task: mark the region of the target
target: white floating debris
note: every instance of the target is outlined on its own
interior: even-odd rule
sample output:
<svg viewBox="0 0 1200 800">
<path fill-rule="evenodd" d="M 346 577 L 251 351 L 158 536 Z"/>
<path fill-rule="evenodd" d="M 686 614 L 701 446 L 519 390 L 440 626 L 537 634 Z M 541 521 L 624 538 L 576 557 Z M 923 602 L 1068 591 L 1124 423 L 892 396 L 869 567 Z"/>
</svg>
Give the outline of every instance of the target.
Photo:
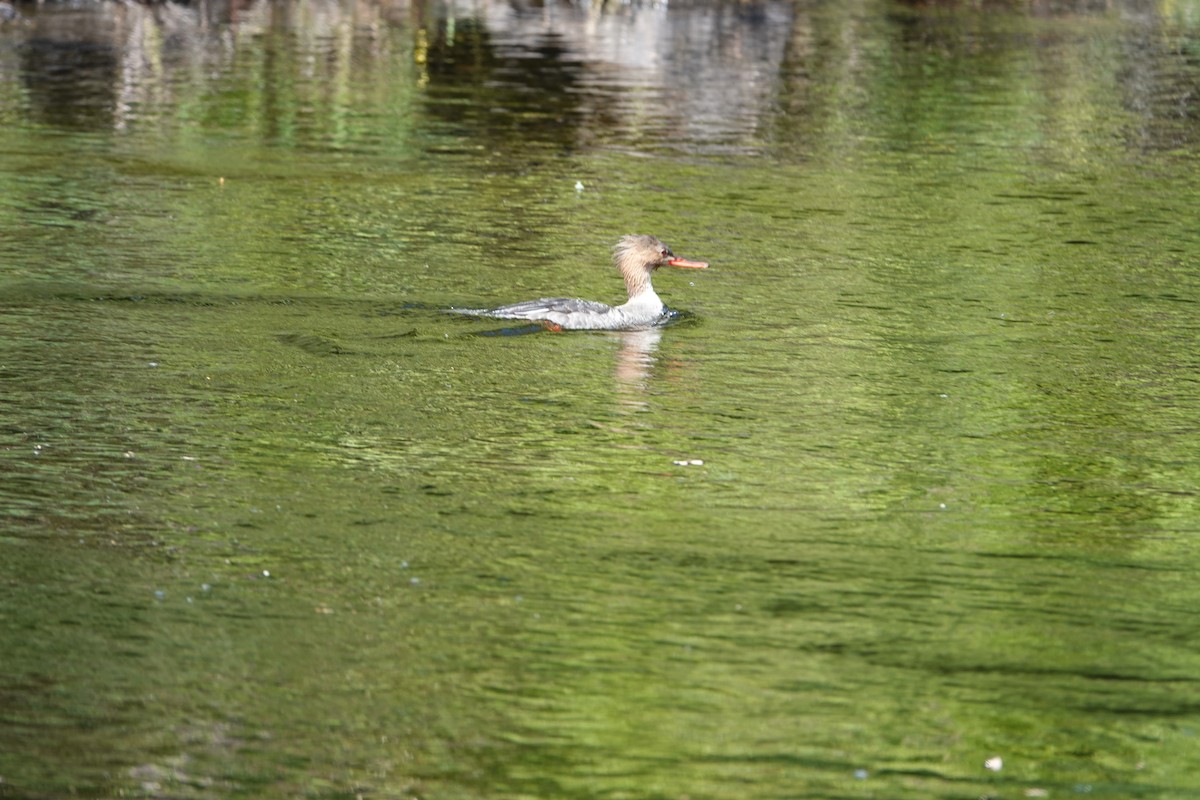
<svg viewBox="0 0 1200 800">
<path fill-rule="evenodd" d="M 269 570 L 264 569 L 262 572 L 263 577 L 265 577 L 269 578 L 270 574 Z"/>
<path fill-rule="evenodd" d="M 1024 796 L 1032 798 L 1043 798 L 1048 797 L 1048 791 L 1042 788 L 1034 787 L 1024 789 Z"/>
<path fill-rule="evenodd" d="M 860 780 L 866 780 L 869 776 L 868 770 L 860 768 L 853 771 L 853 775 L 855 779 Z"/>
<path fill-rule="evenodd" d="M 700 459 L 686 459 L 684 460 L 675 460 L 671 463 L 676 466 L 704 466 L 704 461 Z"/>
<path fill-rule="evenodd" d="M 577 180 L 574 187 L 577 192 L 581 192 L 584 191 L 584 184 L 580 181 Z"/>
<path fill-rule="evenodd" d="M 984 761 L 984 767 L 990 771 L 999 772 L 1003 766 L 1003 759 L 999 756 L 995 756 Z"/>
</svg>

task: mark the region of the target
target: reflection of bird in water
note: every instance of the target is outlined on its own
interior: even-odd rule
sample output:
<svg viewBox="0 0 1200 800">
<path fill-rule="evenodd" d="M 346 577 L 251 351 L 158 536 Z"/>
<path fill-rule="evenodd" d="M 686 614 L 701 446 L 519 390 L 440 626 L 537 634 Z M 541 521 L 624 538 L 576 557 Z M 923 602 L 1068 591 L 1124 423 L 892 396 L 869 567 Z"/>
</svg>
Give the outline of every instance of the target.
<svg viewBox="0 0 1200 800">
<path fill-rule="evenodd" d="M 553 330 L 642 330 L 661 325 L 670 320 L 671 313 L 653 289 L 651 277 L 655 269 L 663 265 L 685 268 L 707 268 L 707 263 L 676 257 L 668 246 L 655 237 L 647 235 L 626 235 L 614 247 L 614 261 L 625 282 L 628 294 L 627 302 L 618 306 L 611 306 L 600 302 L 569 298 L 545 298 L 517 303 L 493 309 L 450 309 L 458 313 L 504 319 L 520 319 L 538 322 Z"/>
<path fill-rule="evenodd" d="M 621 336 L 621 346 L 618 352 L 614 376 L 620 405 L 630 410 L 645 410 L 649 405 L 646 399 L 647 385 L 651 370 L 656 362 L 656 352 L 662 336 L 662 329 L 652 328 L 613 334 Z"/>
</svg>

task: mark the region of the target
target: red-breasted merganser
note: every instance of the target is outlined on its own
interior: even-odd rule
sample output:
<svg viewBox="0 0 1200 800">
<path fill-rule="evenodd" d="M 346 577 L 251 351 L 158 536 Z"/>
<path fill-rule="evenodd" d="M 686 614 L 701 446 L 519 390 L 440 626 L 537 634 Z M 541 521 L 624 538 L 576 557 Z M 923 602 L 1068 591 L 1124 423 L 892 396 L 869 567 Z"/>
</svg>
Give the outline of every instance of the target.
<svg viewBox="0 0 1200 800">
<path fill-rule="evenodd" d="M 504 319 L 521 319 L 540 323 L 553 330 L 634 330 L 650 328 L 663 324 L 670 319 L 671 313 L 653 289 L 651 279 L 653 271 L 663 265 L 684 268 L 707 268 L 707 263 L 676 257 L 668 246 L 655 237 L 647 235 L 625 235 L 613 249 L 614 262 L 625 282 L 628 294 L 627 302 L 618 306 L 611 306 L 600 302 L 569 298 L 544 298 L 512 304 L 493 309 L 450 309 L 457 313 Z"/>
</svg>

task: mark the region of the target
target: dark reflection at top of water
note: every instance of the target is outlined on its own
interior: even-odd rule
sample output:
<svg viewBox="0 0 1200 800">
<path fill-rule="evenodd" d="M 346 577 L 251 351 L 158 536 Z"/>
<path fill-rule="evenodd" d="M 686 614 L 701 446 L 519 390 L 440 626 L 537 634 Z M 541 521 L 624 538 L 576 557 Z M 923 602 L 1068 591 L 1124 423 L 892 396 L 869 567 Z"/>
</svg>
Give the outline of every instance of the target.
<svg viewBox="0 0 1200 800">
<path fill-rule="evenodd" d="M 997 136 L 1015 112 L 1029 106 L 1026 93 L 1045 94 L 1042 115 L 1087 118 L 1099 103 L 1077 89 L 1099 70 L 1110 74 L 1125 96 L 1130 119 L 1098 119 L 1135 147 L 1170 150 L 1196 143 L 1199 85 L 1195 23 L 1182 13 L 1131 0 L 1116 12 L 1089 3 L 1035 3 L 1025 11 L 1003 4 L 965 8 L 962 4 L 889 4 L 881 15 L 821 4 L 764 0 L 753 3 L 630 4 L 619 8 L 551 4 L 532 6 L 493 2 L 428 7 L 353 5 L 323 0 L 302 7 L 290 2 L 29 7 L 27 23 L 0 34 L 20 39 L 14 64 L 0 50 L 0 73 L 18 76 L 27 91 L 2 113 L 11 122 L 30 119 L 67 130 L 126 130 L 197 125 L 271 144 L 387 156 L 448 148 L 605 148 L 804 158 L 823 146 L 822 132 L 845 122 L 845 113 L 869 108 L 860 136 L 890 138 L 879 126 L 897 128 L 920 116 L 926 127 L 911 132 L 912 146 L 928 146 L 931 135 Z M 922 106 L 958 107 L 963 98 L 997 108 L 985 127 L 956 129 L 967 120 L 946 118 L 941 129 L 928 129 L 928 115 L 911 113 Z M 1101 28 L 1120 26 L 1119 49 L 1088 48 L 1086 42 L 1108 40 Z"/>
<path fill-rule="evenodd" d="M 498 3 L 423 10 L 361 6 L 350 9 L 328 0 L 305 8 L 262 0 L 239 8 L 205 4 L 204 8 L 104 4 L 82 7 L 51 5 L 31 9 L 18 64 L 0 64 L 0 72 L 18 73 L 30 91 L 21 103 L 33 118 L 50 125 L 84 130 L 125 129 L 153 122 L 244 129 L 269 141 L 330 148 L 392 149 L 397 143 L 379 135 L 413 135 L 416 121 L 404 111 L 417 99 L 427 104 L 439 135 L 469 135 L 493 147 L 531 142 L 559 146 L 671 147 L 690 151 L 749 152 L 759 147 L 757 130 L 772 96 L 792 20 L 792 4 L 770 1 L 752 5 L 697 4 L 668 12 L 666 6 L 628 6 L 615 13 L 571 5 L 524 8 Z M 379 116 L 394 114 L 398 127 Z"/>
<path fill-rule="evenodd" d="M 32 106 L 39 121 L 54 126 L 85 129 L 106 128 L 112 125 L 119 76 L 120 54 L 109 42 L 74 39 L 59 39 L 43 36 L 28 41 L 22 51 L 22 77 L 33 101 Z"/>
<path fill-rule="evenodd" d="M 715 152 L 750 152 L 757 148 L 757 128 L 771 100 L 793 19 L 792 3 L 762 2 L 749 5 L 693 4 L 667 10 L 667 6 L 627 6 L 619 12 L 598 14 L 586 6 L 555 6 L 523 10 L 507 4 L 485 4 L 482 19 L 502 53 L 523 50 L 549 41 L 578 67 L 570 90 L 576 94 L 579 130 L 583 143 L 615 146 L 654 145 Z"/>
</svg>

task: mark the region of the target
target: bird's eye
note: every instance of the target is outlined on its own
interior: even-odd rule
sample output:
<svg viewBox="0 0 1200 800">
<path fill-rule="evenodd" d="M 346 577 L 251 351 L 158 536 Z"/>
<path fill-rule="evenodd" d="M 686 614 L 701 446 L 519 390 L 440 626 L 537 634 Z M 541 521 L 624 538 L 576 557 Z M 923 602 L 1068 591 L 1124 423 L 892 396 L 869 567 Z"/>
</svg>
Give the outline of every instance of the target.
<svg viewBox="0 0 1200 800">
<path fill-rule="evenodd" d="M 660 256 L 664 257 L 664 258 L 668 256 L 671 252 L 666 248 L 664 248 L 660 250 Z"/>
</svg>

